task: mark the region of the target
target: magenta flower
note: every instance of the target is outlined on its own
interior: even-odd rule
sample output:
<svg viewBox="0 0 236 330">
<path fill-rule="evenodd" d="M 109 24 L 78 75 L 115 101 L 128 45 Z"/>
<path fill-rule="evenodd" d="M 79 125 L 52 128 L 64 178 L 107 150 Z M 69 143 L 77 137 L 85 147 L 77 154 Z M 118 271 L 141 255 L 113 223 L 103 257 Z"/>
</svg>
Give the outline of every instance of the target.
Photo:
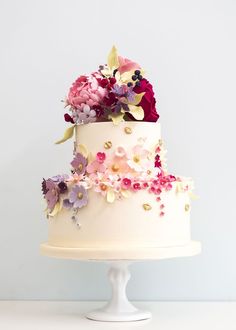
<svg viewBox="0 0 236 330">
<path fill-rule="evenodd" d="M 75 185 L 72 189 L 72 190 L 69 195 L 69 202 L 72 203 L 74 208 L 81 208 L 86 205 L 87 205 L 88 201 L 88 197 L 86 189 L 83 186 L 79 185 Z"/>
<path fill-rule="evenodd" d="M 131 185 L 131 180 L 128 178 L 123 178 L 121 182 L 121 187 L 126 190 L 127 189 L 129 189 Z"/>
<path fill-rule="evenodd" d="M 103 152 L 98 152 L 96 156 L 96 159 L 99 163 L 103 163 L 104 162 L 106 158 L 106 154 Z"/>
<path fill-rule="evenodd" d="M 87 160 L 81 153 L 77 153 L 71 163 L 71 164 L 73 168 L 76 172 L 79 175 L 84 174 L 86 169 L 87 161 Z"/>
</svg>

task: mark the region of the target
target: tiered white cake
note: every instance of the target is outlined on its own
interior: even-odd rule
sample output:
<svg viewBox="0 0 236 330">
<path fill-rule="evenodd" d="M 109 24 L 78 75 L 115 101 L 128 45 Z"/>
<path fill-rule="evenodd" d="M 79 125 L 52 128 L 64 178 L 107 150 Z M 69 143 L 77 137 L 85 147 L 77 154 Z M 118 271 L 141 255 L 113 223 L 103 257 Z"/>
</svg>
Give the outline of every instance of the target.
<svg viewBox="0 0 236 330">
<path fill-rule="evenodd" d="M 42 189 L 47 205 L 46 210 L 49 228 L 48 246 L 54 248 L 69 249 L 118 250 L 136 250 L 151 248 L 180 247 L 188 246 L 191 242 L 190 227 L 190 198 L 192 194 L 193 184 L 191 179 L 170 175 L 165 164 L 165 152 L 161 138 L 161 131 L 155 106 L 156 102 L 151 84 L 143 76 L 144 72 L 137 63 L 118 56 L 116 49 L 113 47 L 108 57 L 108 64 L 100 67 L 98 71 L 88 75 L 80 76 L 73 84 L 65 101 L 70 113 L 65 113 L 65 120 L 73 124 L 65 133 L 63 139 L 57 142 L 62 143 L 75 134 L 74 158 L 71 163 L 71 175 L 58 175 L 42 181 Z"/>
</svg>

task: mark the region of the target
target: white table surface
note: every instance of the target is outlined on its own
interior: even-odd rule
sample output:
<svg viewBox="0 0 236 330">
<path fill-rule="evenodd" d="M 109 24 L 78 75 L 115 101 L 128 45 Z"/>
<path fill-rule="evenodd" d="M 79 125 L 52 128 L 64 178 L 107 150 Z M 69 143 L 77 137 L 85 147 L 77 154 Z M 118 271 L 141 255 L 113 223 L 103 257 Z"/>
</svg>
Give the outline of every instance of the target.
<svg viewBox="0 0 236 330">
<path fill-rule="evenodd" d="M 105 302 L 59 302 L 37 301 L 0 301 L 0 329 L 3 330 L 29 330 L 68 330 L 73 329 L 80 330 L 97 329 L 101 330 L 124 329 L 134 329 L 138 328 L 148 330 L 222 330 L 236 330 L 236 302 L 136 302 L 135 305 L 150 310 L 153 315 L 152 320 L 124 323 L 97 322 L 85 319 L 84 315 L 87 311 L 102 306 Z"/>
</svg>

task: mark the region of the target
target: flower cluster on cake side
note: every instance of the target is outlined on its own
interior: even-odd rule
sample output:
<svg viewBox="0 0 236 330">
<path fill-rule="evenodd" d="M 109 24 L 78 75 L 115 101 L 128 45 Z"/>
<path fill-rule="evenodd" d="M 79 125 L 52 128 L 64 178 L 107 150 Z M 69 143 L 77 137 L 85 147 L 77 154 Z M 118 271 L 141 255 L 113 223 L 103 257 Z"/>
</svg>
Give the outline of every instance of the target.
<svg viewBox="0 0 236 330">
<path fill-rule="evenodd" d="M 162 140 L 157 141 L 152 150 L 145 148 L 145 140 L 141 136 L 132 148 L 126 149 L 122 146 L 113 146 L 111 141 L 104 141 L 103 149 L 94 154 L 89 151 L 85 145 L 79 144 L 74 151 L 74 157 L 70 164 L 71 168 L 70 174 L 57 175 L 47 179 L 43 179 L 42 186 L 43 195 L 47 205 L 46 213 L 49 218 L 56 215 L 63 209 L 68 209 L 72 211 L 72 219 L 76 219 L 79 210 L 87 205 L 89 201 L 89 190 L 96 192 L 109 203 L 126 198 L 143 190 L 155 196 L 156 201 L 159 205 L 159 217 L 165 216 L 165 206 L 162 200 L 162 193 L 175 189 L 176 193 L 184 192 L 192 195 L 193 184 L 192 180 L 168 174 L 165 163 L 165 153 Z M 124 129 L 125 134 L 132 134 L 132 128 L 128 126 L 128 121 L 141 121 L 156 122 L 159 116 L 156 110 L 156 102 L 152 86 L 144 76 L 144 70 L 135 62 L 119 56 L 114 46 L 108 56 L 107 64 L 101 65 L 98 70 L 89 75 L 82 75 L 72 84 L 65 102 L 65 107 L 67 111 L 64 116 L 66 122 L 73 124 L 66 130 L 62 139 L 56 142 L 58 144 L 64 142 L 72 137 L 76 126 L 101 122 L 111 121 L 116 125 L 123 121 L 127 121 L 127 125 Z M 152 206 L 144 201 L 142 206 L 145 211 L 151 210 Z M 189 211 L 189 205 L 185 205 L 185 211 Z"/>
</svg>

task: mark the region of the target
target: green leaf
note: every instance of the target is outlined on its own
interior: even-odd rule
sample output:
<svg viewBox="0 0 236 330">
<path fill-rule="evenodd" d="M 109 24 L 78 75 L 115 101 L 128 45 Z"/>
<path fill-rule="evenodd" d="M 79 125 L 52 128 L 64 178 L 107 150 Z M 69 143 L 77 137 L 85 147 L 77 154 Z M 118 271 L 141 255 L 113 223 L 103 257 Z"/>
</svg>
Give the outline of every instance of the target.
<svg viewBox="0 0 236 330">
<path fill-rule="evenodd" d="M 107 192 L 106 199 L 107 197 L 107 202 L 112 203 L 114 202 L 115 198 L 115 194 L 113 190 L 109 189 Z"/>
<path fill-rule="evenodd" d="M 199 197 L 190 191 L 189 193 L 189 197 L 193 200 L 195 200 L 199 198 Z"/>
<path fill-rule="evenodd" d="M 142 107 L 140 106 L 133 105 L 129 105 L 130 112 L 135 119 L 138 120 L 142 120 L 144 117 L 144 112 Z"/>
<path fill-rule="evenodd" d="M 137 105 L 141 102 L 142 98 L 145 93 L 144 91 L 143 93 L 137 94 L 135 95 L 134 100 L 133 102 L 129 102 L 129 104 L 133 105 Z"/>
<path fill-rule="evenodd" d="M 126 198 L 129 198 L 131 194 L 130 195 L 130 191 L 122 189 L 121 192 L 122 196 Z"/>
<path fill-rule="evenodd" d="M 60 144 L 64 142 L 72 137 L 74 133 L 75 125 L 72 126 L 67 129 L 66 130 L 64 133 L 64 135 L 62 139 L 54 143 L 56 144 Z"/>
<path fill-rule="evenodd" d="M 109 68 L 118 68 L 119 66 L 118 55 L 117 50 L 115 46 L 113 46 L 108 56 L 108 58 L 107 63 Z"/>
<path fill-rule="evenodd" d="M 78 146 L 78 150 L 86 159 L 88 157 L 89 153 L 88 149 L 87 148 L 84 144 L 79 144 Z"/>
<path fill-rule="evenodd" d="M 61 207 L 60 202 L 57 202 L 55 206 L 54 207 L 54 208 L 50 214 L 49 212 L 49 216 L 54 217 L 52 216 L 58 215 L 56 214 L 60 211 Z"/>
<path fill-rule="evenodd" d="M 110 114 L 108 117 L 108 119 L 111 119 L 113 121 L 114 125 L 117 125 L 122 121 L 125 114 L 124 113 L 120 113 L 118 114 Z"/>
</svg>

